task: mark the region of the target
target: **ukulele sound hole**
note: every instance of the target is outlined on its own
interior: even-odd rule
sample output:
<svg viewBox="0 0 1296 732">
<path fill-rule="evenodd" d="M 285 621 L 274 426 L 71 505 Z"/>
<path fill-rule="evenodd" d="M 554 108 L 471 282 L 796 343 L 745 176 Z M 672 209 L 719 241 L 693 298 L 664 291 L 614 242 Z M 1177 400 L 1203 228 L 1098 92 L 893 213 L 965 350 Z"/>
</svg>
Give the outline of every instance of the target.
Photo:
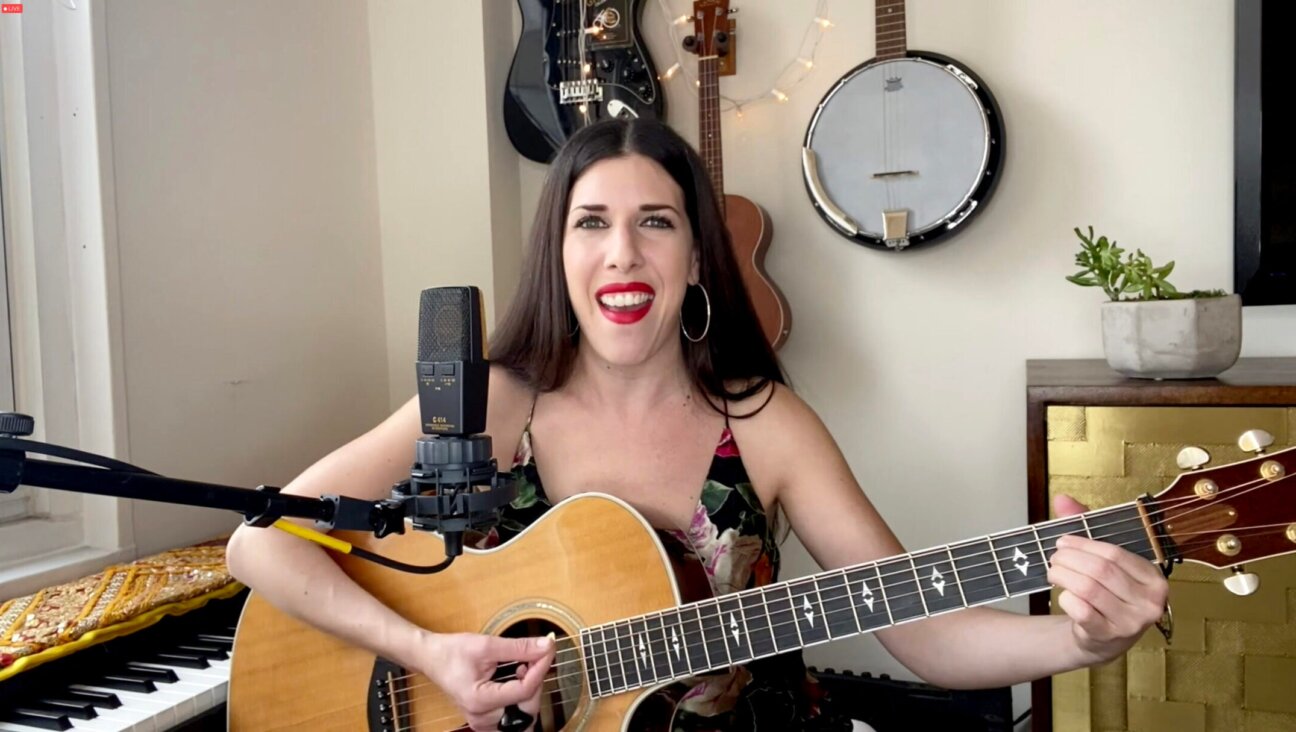
<svg viewBox="0 0 1296 732">
<path fill-rule="evenodd" d="M 584 668 L 577 645 L 578 639 L 571 637 L 565 629 L 547 620 L 541 619 L 523 619 L 505 628 L 500 635 L 504 637 L 538 637 L 553 633 L 556 638 L 556 657 L 543 682 L 540 713 L 536 716 L 538 730 L 556 730 L 564 728 L 578 713 L 577 709 L 585 693 L 584 680 Z M 494 677 L 500 679 L 511 679 L 515 676 L 516 664 L 501 664 Z"/>
</svg>

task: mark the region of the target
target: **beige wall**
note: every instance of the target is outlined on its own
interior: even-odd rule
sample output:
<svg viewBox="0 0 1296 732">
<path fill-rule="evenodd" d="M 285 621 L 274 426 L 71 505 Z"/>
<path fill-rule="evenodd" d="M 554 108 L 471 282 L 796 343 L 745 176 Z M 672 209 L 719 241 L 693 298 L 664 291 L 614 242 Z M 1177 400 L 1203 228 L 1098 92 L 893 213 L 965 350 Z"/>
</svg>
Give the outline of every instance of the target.
<svg viewBox="0 0 1296 732">
<path fill-rule="evenodd" d="M 399 2 L 183 3 L 112 0 L 107 12 L 130 440 L 135 461 L 175 475 L 245 484 L 280 481 L 410 396 L 417 290 L 434 285 L 476 284 L 486 291 L 493 319 L 507 301 L 544 168 L 516 157 L 501 138 L 499 100 L 512 42 L 501 0 L 492 4 Z M 797 388 L 826 421 L 866 490 L 908 546 L 915 549 L 1024 523 L 1024 359 L 1099 356 L 1098 292 L 1069 286 L 1074 226 L 1092 223 L 1125 244 L 1178 263 L 1175 281 L 1182 287 L 1232 287 L 1232 7 L 1218 0 L 1051 0 L 910 0 L 910 45 L 951 55 L 977 70 L 997 96 L 1007 122 L 1008 164 L 990 207 L 959 236 L 932 249 L 895 255 L 866 250 L 834 235 L 814 214 L 800 185 L 798 149 L 811 110 L 834 79 L 872 54 L 872 3 L 837 0 L 815 71 L 785 105 L 763 104 L 724 121 L 730 192 L 748 196 L 768 209 L 776 230 L 766 267 L 790 300 L 796 323 L 782 355 Z M 722 91 L 741 97 L 763 92 L 794 51 L 816 3 L 764 1 L 742 6 L 740 74 L 722 81 Z M 1296 306 L 1246 310 L 1244 355 L 1296 355 Z M 138 507 L 136 532 L 142 546 L 166 546 L 227 523 L 174 508 Z M 876 671 L 894 670 L 870 639 L 813 649 L 812 663 Z M 670 121 L 695 139 L 696 99 L 678 79 L 667 86 Z M 657 0 L 645 0 L 648 41 L 661 70 L 674 61 Z M 785 574 L 805 573 L 812 566 L 792 539 Z M 669 0 L 672 16 L 688 11 L 684 0 Z"/>
<path fill-rule="evenodd" d="M 507 140 L 498 108 L 513 44 L 509 3 L 435 3 L 412 0 L 371 0 L 368 5 L 372 47 L 373 94 L 386 319 L 390 399 L 392 408 L 413 396 L 419 292 L 427 287 L 473 285 L 483 289 L 489 327 L 507 303 L 517 283 L 521 253 L 517 232 L 526 207 L 519 204 L 516 156 Z"/>
<path fill-rule="evenodd" d="M 114 0 L 105 4 L 106 30 L 127 412 L 132 462 L 170 476 L 239 486 L 282 485 L 317 457 L 381 418 L 387 408 L 387 379 L 367 27 L 364 4 L 294 0 L 274 3 Z M 132 515 L 139 550 L 148 552 L 212 536 L 237 524 L 233 514 L 136 501 Z"/>
</svg>

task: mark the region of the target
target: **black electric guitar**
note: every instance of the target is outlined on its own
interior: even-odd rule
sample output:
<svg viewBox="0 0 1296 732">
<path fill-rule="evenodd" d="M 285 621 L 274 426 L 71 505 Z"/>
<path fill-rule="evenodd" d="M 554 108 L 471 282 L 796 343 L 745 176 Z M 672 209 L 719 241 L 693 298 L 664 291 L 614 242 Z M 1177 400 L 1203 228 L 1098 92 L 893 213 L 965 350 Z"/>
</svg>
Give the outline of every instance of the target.
<svg viewBox="0 0 1296 732">
<path fill-rule="evenodd" d="M 523 23 L 505 91 L 503 108 L 506 130 L 513 145 L 523 156 L 538 162 L 549 162 L 563 142 L 578 129 L 597 120 L 619 117 L 664 117 L 664 100 L 654 67 L 640 35 L 638 22 L 643 0 L 518 0 Z"/>
</svg>

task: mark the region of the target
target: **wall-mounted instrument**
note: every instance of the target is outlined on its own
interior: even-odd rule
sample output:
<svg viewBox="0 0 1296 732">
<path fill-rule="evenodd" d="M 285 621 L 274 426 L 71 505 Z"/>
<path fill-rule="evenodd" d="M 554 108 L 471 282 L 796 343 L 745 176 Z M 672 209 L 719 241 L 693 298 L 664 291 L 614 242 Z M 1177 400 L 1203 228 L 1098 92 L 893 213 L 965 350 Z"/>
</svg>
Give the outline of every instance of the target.
<svg viewBox="0 0 1296 732">
<path fill-rule="evenodd" d="M 638 23 L 643 0 L 518 0 L 523 26 L 512 62 L 503 103 L 505 126 L 511 142 L 522 155 L 538 162 L 548 162 L 566 139 L 579 128 L 601 119 L 621 117 L 664 117 L 664 100 L 655 69 L 641 37 Z"/>
<path fill-rule="evenodd" d="M 791 311 L 784 296 L 764 270 L 764 259 L 773 234 L 772 224 L 767 213 L 758 205 L 745 197 L 725 194 L 718 76 L 733 74 L 736 70 L 734 25 L 728 0 L 699 0 L 693 3 L 695 34 L 684 38 L 684 49 L 698 54 L 699 100 L 699 150 L 719 199 L 743 280 L 766 338 L 774 349 L 781 347 L 791 330 Z"/>
<path fill-rule="evenodd" d="M 829 90 L 816 109 L 806 133 L 802 155 L 804 183 L 815 208 L 834 231 L 862 245 L 884 250 L 898 251 L 935 242 L 952 233 L 983 209 L 999 178 L 1004 158 L 1004 124 L 998 106 L 984 82 L 964 65 L 946 56 L 907 49 L 904 0 L 876 0 L 876 56 L 848 72 Z"/>
</svg>

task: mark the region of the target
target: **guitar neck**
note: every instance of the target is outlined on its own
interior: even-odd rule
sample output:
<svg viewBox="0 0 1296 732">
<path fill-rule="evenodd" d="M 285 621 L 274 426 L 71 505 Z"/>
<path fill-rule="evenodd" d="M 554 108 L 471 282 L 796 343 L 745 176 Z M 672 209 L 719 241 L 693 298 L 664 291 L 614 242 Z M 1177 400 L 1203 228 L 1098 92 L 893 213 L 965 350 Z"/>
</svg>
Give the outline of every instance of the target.
<svg viewBox="0 0 1296 732">
<path fill-rule="evenodd" d="M 875 57 L 880 60 L 906 57 L 907 44 L 904 0 L 875 0 Z"/>
<path fill-rule="evenodd" d="M 699 89 L 700 153 L 713 186 L 718 198 L 722 214 L 724 210 L 724 183 L 719 98 L 719 70 L 720 60 L 718 56 L 707 56 L 699 58 Z"/>
<path fill-rule="evenodd" d="M 1077 535 L 1115 544 L 1153 561 L 1159 557 L 1140 503 L 1131 503 L 971 540 L 790 580 L 585 629 L 580 634 L 588 688 L 596 698 L 663 683 L 908 622 L 1048 589 L 1047 568 L 1058 536 Z"/>
</svg>

